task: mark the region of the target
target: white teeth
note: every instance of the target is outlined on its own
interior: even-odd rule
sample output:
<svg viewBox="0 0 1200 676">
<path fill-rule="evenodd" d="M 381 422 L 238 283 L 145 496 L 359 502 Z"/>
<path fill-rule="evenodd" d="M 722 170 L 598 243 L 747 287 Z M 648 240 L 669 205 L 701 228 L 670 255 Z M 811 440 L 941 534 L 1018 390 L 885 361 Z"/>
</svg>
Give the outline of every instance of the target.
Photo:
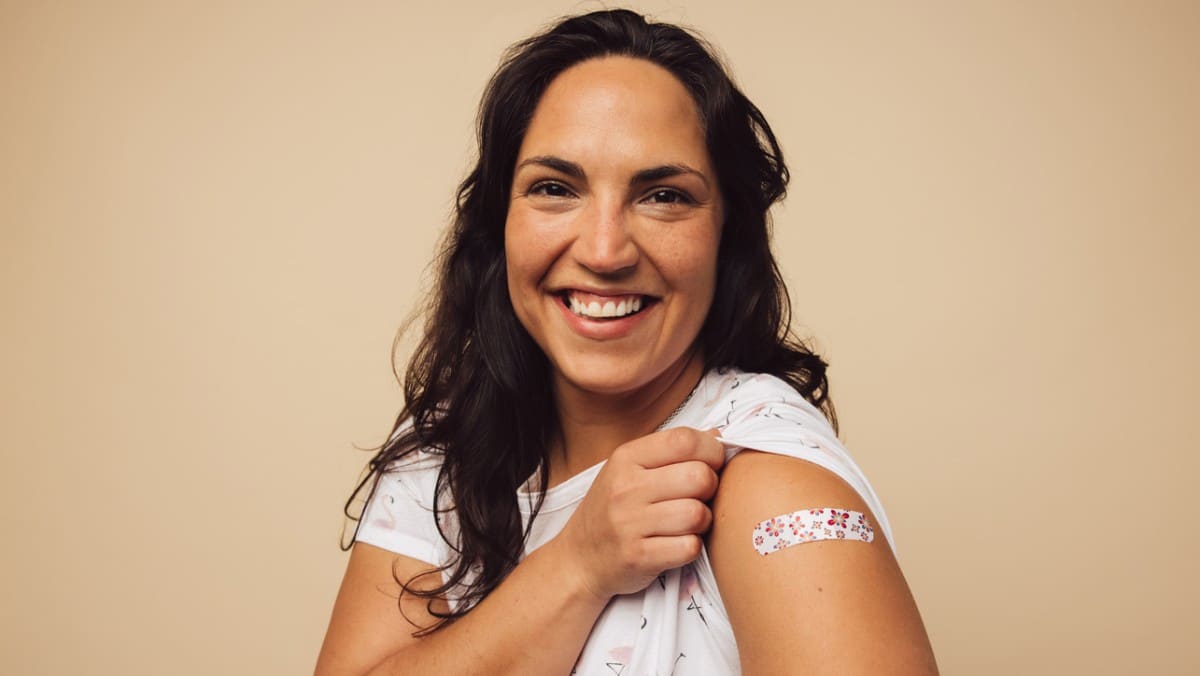
<svg viewBox="0 0 1200 676">
<path fill-rule="evenodd" d="M 568 295 L 567 304 L 570 310 L 577 315 L 590 318 L 620 318 L 639 311 L 642 307 L 642 297 L 625 298 L 618 301 L 607 301 L 602 304 L 598 301 L 593 301 L 585 303 L 572 296 Z"/>
</svg>

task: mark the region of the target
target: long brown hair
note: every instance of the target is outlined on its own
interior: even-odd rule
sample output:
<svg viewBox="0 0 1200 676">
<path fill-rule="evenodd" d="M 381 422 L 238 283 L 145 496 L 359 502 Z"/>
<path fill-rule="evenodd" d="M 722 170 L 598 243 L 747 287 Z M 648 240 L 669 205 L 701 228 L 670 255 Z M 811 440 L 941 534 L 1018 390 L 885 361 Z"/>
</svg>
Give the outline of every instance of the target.
<svg viewBox="0 0 1200 676">
<path fill-rule="evenodd" d="M 411 580 L 400 580 L 405 592 L 426 598 L 439 621 L 424 634 L 466 613 L 497 586 L 519 562 L 527 535 L 517 504 L 517 489 L 546 464 L 549 445 L 558 431 L 558 418 L 551 399 L 549 362 L 515 317 L 507 291 L 504 229 L 515 162 L 529 122 L 546 87 L 561 72 L 579 62 L 612 54 L 644 59 L 668 69 L 685 85 L 695 102 L 705 131 L 707 148 L 717 172 L 726 215 L 718 255 L 715 298 L 698 338 L 709 368 L 730 367 L 776 375 L 789 383 L 837 424 L 827 393 L 826 364 L 790 332 L 790 300 L 770 248 L 768 209 L 785 194 L 788 176 L 779 145 L 761 112 L 740 92 L 704 40 L 674 25 L 651 22 L 628 10 L 609 10 L 569 18 L 511 48 L 485 91 L 478 118 L 478 162 L 458 189 L 453 223 L 439 254 L 436 287 L 426 308 L 423 338 L 408 363 L 404 381 L 405 404 L 396 421 L 392 437 L 369 462 L 369 472 L 346 504 L 347 516 L 365 488 L 372 494 L 382 472 L 418 448 L 441 456 L 435 504 L 437 515 L 453 512 L 459 536 L 448 540 L 455 559 L 430 574 L 445 573 L 445 583 L 427 591 L 411 589 Z M 435 611 L 432 600 L 450 596 L 457 600 L 448 614 Z"/>
</svg>

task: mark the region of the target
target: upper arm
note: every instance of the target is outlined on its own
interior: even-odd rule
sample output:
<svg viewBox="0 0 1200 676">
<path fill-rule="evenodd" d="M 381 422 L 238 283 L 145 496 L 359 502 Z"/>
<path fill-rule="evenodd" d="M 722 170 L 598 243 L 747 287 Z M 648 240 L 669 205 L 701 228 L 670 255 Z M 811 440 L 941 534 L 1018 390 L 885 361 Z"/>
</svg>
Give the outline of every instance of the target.
<svg viewBox="0 0 1200 676">
<path fill-rule="evenodd" d="M 735 634 L 744 674 L 794 673 L 798 668 L 812 674 L 936 674 L 932 652 L 914 601 L 888 543 L 882 535 L 870 543 L 846 540 L 815 541 L 781 549 L 763 557 L 752 544 L 753 528 L 763 520 L 803 509 L 833 507 L 863 512 L 873 523 L 874 517 L 860 495 L 836 475 L 811 463 L 780 455 L 744 451 L 733 458 L 724 470 L 713 506 L 714 521 L 707 544 L 714 573 Z"/>
<path fill-rule="evenodd" d="M 419 589 L 430 589 L 441 583 L 438 573 L 412 578 L 432 569 L 432 565 L 358 541 L 353 547 L 315 670 L 317 676 L 339 674 L 363 674 L 388 656 L 419 640 L 413 633 L 433 624 L 437 619 L 428 611 L 427 600 L 406 593 L 401 600 L 399 580 L 407 582 L 413 580 L 412 586 Z M 444 613 L 447 609 L 444 601 L 438 600 L 433 608 Z"/>
</svg>

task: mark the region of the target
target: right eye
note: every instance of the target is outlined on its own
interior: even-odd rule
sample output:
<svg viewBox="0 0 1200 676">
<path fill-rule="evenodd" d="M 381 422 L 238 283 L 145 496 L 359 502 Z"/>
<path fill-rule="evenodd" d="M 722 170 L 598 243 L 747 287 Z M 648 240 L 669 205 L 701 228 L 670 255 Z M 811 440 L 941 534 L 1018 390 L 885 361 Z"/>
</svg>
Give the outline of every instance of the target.
<svg viewBox="0 0 1200 676">
<path fill-rule="evenodd" d="M 528 194 L 555 198 L 568 197 L 572 195 L 571 191 L 561 183 L 555 181 L 543 181 L 534 184 L 529 190 Z"/>
</svg>

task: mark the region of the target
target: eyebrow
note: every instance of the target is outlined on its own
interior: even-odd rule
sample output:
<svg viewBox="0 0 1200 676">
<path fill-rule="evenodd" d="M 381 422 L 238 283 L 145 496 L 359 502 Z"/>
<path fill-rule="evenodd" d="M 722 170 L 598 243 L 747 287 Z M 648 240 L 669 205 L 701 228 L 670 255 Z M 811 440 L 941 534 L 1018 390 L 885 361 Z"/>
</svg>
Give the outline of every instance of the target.
<svg viewBox="0 0 1200 676">
<path fill-rule="evenodd" d="M 704 183 L 706 187 L 710 187 L 708 179 L 702 172 L 683 163 L 672 163 L 640 170 L 634 174 L 630 181 L 630 185 L 638 185 L 652 182 L 675 176 L 687 174 L 696 176 Z M 543 166 L 579 180 L 586 180 L 586 173 L 579 164 L 552 155 L 543 155 L 528 158 L 522 161 L 516 168 L 517 173 L 527 165 Z"/>
</svg>

